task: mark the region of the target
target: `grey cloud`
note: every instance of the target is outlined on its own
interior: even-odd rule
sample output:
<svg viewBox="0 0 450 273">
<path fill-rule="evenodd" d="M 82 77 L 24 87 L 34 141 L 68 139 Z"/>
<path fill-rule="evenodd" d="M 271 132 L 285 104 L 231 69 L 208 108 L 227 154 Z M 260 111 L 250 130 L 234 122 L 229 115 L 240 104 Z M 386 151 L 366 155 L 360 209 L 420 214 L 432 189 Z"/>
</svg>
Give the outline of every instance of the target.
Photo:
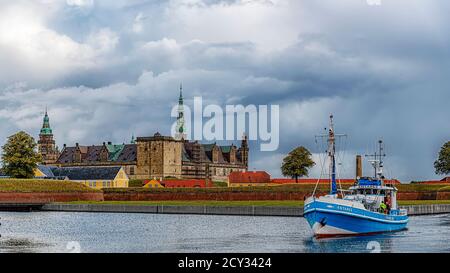
<svg viewBox="0 0 450 273">
<path fill-rule="evenodd" d="M 241 1 L 137 1 L 96 1 L 92 7 L 82 10 L 66 6 L 55 7 L 55 12 L 46 15 L 41 27 L 52 32 L 56 40 L 73 45 L 79 50 L 78 65 L 73 64 L 61 54 L 56 65 L 44 70 L 46 62 L 30 63 L 16 47 L 6 42 L 0 43 L 0 99 L 1 141 L 20 128 L 37 135 L 44 106 L 49 105 L 51 122 L 59 145 L 76 142 L 91 144 L 105 141 L 124 142 L 134 135 L 148 135 L 158 131 L 167 134 L 173 121 L 169 113 L 178 96 L 178 84 L 183 82 L 187 104 L 191 104 L 193 96 L 201 95 L 208 102 L 220 104 L 280 104 L 281 145 L 278 151 L 271 153 L 257 151 L 260 143 L 252 142 L 251 165 L 255 168 L 266 168 L 275 176 L 280 176 L 279 159 L 293 147 L 303 144 L 317 153 L 313 136 L 323 130 L 330 112 L 335 114 L 338 130 L 349 134 L 348 153 L 350 165 L 355 153 L 371 152 L 372 144 L 382 136 L 387 146 L 393 175 L 403 180 L 434 178 L 432 163 L 440 146 L 448 138 L 450 110 L 448 106 L 450 81 L 445 76 L 450 64 L 448 30 L 449 23 L 445 11 L 448 4 L 435 1 L 383 1 L 382 7 L 371 7 L 360 1 L 342 3 L 334 1 L 254 1 L 248 5 Z M 88 37 L 103 29 L 110 29 L 118 38 L 118 42 L 108 53 L 100 54 L 94 50 L 92 56 Z M 243 17 L 237 22 L 234 15 L 223 11 L 244 9 L 247 5 L 258 7 L 252 17 Z M 138 13 L 142 13 L 142 30 L 134 33 L 133 26 Z M 199 14 L 207 15 L 209 10 L 215 17 L 198 18 Z M 354 173 L 349 165 L 347 175 Z M 257 13 L 266 12 L 266 17 Z"/>
</svg>

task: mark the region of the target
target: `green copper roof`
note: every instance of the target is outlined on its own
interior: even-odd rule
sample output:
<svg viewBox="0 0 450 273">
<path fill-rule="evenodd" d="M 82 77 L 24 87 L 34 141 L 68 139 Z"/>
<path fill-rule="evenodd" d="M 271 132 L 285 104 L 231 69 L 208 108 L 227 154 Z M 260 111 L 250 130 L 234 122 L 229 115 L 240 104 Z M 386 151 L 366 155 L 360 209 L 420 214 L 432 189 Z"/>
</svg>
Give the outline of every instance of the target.
<svg viewBox="0 0 450 273">
<path fill-rule="evenodd" d="M 125 146 L 124 144 L 108 144 L 106 146 L 108 150 L 109 156 L 108 160 L 111 161 L 117 161 L 118 158 L 121 152 Z"/>
<path fill-rule="evenodd" d="M 215 145 L 216 144 L 202 144 L 203 147 L 205 151 L 212 151 L 212 150 Z"/>
<path fill-rule="evenodd" d="M 229 153 L 231 151 L 232 145 L 230 146 L 220 146 L 220 147 L 222 151 L 222 152 L 227 153 Z"/>
<path fill-rule="evenodd" d="M 52 133 L 52 129 L 50 127 L 49 118 L 46 110 L 45 115 L 43 121 L 43 125 L 41 131 L 40 129 L 40 134 L 43 135 L 51 135 Z"/>
</svg>

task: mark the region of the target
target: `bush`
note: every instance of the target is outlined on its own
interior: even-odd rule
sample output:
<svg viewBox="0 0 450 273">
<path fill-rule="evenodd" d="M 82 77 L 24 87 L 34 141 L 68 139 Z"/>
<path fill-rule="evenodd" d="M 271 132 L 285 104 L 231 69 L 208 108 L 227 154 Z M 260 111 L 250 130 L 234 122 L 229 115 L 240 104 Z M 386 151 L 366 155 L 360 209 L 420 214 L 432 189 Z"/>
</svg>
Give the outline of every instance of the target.
<svg viewBox="0 0 450 273">
<path fill-rule="evenodd" d="M 228 183 L 226 182 L 218 181 L 214 181 L 212 182 L 215 188 L 216 187 L 228 187 Z"/>
<path fill-rule="evenodd" d="M 143 186 L 143 182 L 146 180 L 143 179 L 133 179 L 129 180 L 129 187 L 141 187 Z"/>
</svg>

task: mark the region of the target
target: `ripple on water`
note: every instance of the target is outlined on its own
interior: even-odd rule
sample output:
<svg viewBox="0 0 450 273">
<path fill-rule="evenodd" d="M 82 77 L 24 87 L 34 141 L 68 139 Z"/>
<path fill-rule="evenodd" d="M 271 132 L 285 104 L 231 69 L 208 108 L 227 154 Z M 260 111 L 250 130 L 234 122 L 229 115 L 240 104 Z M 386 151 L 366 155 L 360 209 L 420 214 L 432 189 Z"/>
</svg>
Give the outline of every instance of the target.
<svg viewBox="0 0 450 273">
<path fill-rule="evenodd" d="M 41 250 L 50 246 L 50 244 L 39 242 L 32 239 L 26 238 L 9 238 L 5 239 L 0 239 L 0 252 L 38 252 L 43 251 Z"/>
</svg>

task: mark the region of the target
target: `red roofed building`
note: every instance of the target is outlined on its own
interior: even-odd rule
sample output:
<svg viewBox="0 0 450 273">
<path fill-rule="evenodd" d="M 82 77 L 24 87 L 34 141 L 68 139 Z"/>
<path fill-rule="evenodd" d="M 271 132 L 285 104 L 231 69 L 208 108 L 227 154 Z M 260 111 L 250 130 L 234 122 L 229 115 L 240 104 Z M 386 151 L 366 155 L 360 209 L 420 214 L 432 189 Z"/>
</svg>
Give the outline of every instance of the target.
<svg viewBox="0 0 450 273">
<path fill-rule="evenodd" d="M 188 179 L 182 180 L 184 179 L 176 180 L 178 179 L 174 179 L 172 180 L 163 180 L 161 183 L 164 187 L 169 188 L 185 187 L 198 188 L 213 187 L 213 183 L 210 181 L 203 180 L 199 179 Z"/>
<path fill-rule="evenodd" d="M 228 177 L 228 187 L 245 186 L 267 186 L 271 184 L 271 181 L 270 174 L 264 171 L 248 171 L 244 172 L 231 172 Z"/>
</svg>

